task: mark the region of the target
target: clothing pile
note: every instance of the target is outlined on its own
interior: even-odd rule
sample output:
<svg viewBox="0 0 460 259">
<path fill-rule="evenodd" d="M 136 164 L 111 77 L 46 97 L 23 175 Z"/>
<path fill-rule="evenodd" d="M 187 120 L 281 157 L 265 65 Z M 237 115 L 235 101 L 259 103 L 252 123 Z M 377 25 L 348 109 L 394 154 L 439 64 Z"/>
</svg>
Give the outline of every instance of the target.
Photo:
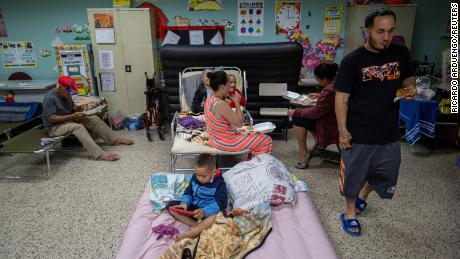
<svg viewBox="0 0 460 259">
<path fill-rule="evenodd" d="M 178 136 L 187 141 L 205 145 L 208 145 L 208 140 L 209 136 L 206 130 L 206 126 L 204 121 L 204 117 L 202 116 L 186 116 L 180 117 L 178 123 L 176 132 Z"/>
<path fill-rule="evenodd" d="M 179 122 L 178 123 L 182 126 L 187 129 L 201 129 L 205 127 L 205 122 L 202 120 L 195 118 L 192 116 L 187 116 L 179 118 Z"/>
</svg>

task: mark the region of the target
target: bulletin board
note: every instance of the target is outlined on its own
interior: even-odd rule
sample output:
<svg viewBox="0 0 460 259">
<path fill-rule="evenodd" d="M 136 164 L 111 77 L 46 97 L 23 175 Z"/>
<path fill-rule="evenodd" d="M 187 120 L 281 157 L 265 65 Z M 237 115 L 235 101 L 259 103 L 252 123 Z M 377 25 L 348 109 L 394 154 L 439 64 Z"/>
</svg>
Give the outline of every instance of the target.
<svg viewBox="0 0 460 259">
<path fill-rule="evenodd" d="M 88 45 L 84 44 L 68 44 L 64 45 L 59 45 L 55 46 L 56 62 L 58 70 L 59 75 L 63 75 L 72 77 L 75 81 L 75 89 L 72 89 L 76 94 L 83 95 L 90 93 L 94 96 L 94 80 L 92 75 L 90 59 Z"/>
</svg>

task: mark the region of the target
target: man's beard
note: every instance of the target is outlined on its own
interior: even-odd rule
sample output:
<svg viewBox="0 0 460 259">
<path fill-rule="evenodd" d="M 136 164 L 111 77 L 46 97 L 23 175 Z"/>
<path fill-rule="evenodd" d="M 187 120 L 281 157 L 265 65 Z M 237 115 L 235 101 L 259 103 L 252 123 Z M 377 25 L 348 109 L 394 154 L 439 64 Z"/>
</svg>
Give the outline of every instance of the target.
<svg viewBox="0 0 460 259">
<path fill-rule="evenodd" d="M 370 46 L 375 50 L 381 53 L 382 52 L 383 52 L 388 48 L 389 44 L 387 45 L 383 48 L 379 48 L 376 46 L 377 45 L 373 43 L 375 42 L 370 36 L 368 41 Z"/>
</svg>

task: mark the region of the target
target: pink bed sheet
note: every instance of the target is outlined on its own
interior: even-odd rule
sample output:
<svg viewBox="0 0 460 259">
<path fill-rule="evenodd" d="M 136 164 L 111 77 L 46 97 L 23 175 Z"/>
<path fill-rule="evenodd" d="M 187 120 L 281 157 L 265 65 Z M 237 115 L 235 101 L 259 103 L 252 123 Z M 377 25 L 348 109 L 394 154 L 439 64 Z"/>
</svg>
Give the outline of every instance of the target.
<svg viewBox="0 0 460 259">
<path fill-rule="evenodd" d="M 338 258 L 320 222 L 315 209 L 307 193 L 302 192 L 297 194 L 297 201 L 296 205 L 287 204 L 272 208 L 272 230 L 262 246 L 247 256 L 247 258 L 301 258 L 305 259 L 312 258 Z M 169 238 L 162 238 L 156 240 L 158 234 L 153 234 L 151 229 L 155 226 L 161 224 L 173 225 L 181 231 L 186 231 L 188 227 L 176 221 L 166 212 L 156 216 L 152 212 L 152 206 L 149 200 L 149 189 L 147 187 L 139 202 L 138 207 L 131 218 L 125 233 L 116 259 L 158 258 L 167 247 L 173 243 Z"/>
</svg>

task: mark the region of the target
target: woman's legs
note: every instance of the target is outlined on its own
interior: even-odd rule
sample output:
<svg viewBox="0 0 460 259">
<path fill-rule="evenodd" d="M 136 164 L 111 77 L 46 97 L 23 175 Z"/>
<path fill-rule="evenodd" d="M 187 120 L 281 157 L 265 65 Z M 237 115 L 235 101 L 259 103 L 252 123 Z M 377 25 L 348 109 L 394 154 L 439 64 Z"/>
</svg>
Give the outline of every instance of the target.
<svg viewBox="0 0 460 259">
<path fill-rule="evenodd" d="M 304 163 L 308 157 L 307 142 L 306 144 L 307 138 L 307 129 L 303 127 L 294 125 L 295 126 L 293 126 L 298 145 L 299 150 L 298 159 L 299 163 Z"/>
<path fill-rule="evenodd" d="M 296 137 L 298 143 L 299 151 L 298 157 L 298 161 L 295 167 L 299 169 L 304 169 L 308 167 L 307 162 L 309 155 L 307 143 L 307 132 L 309 131 L 314 132 L 316 127 L 316 121 L 312 119 L 306 119 L 295 117 L 293 117 L 293 126 Z"/>
</svg>

